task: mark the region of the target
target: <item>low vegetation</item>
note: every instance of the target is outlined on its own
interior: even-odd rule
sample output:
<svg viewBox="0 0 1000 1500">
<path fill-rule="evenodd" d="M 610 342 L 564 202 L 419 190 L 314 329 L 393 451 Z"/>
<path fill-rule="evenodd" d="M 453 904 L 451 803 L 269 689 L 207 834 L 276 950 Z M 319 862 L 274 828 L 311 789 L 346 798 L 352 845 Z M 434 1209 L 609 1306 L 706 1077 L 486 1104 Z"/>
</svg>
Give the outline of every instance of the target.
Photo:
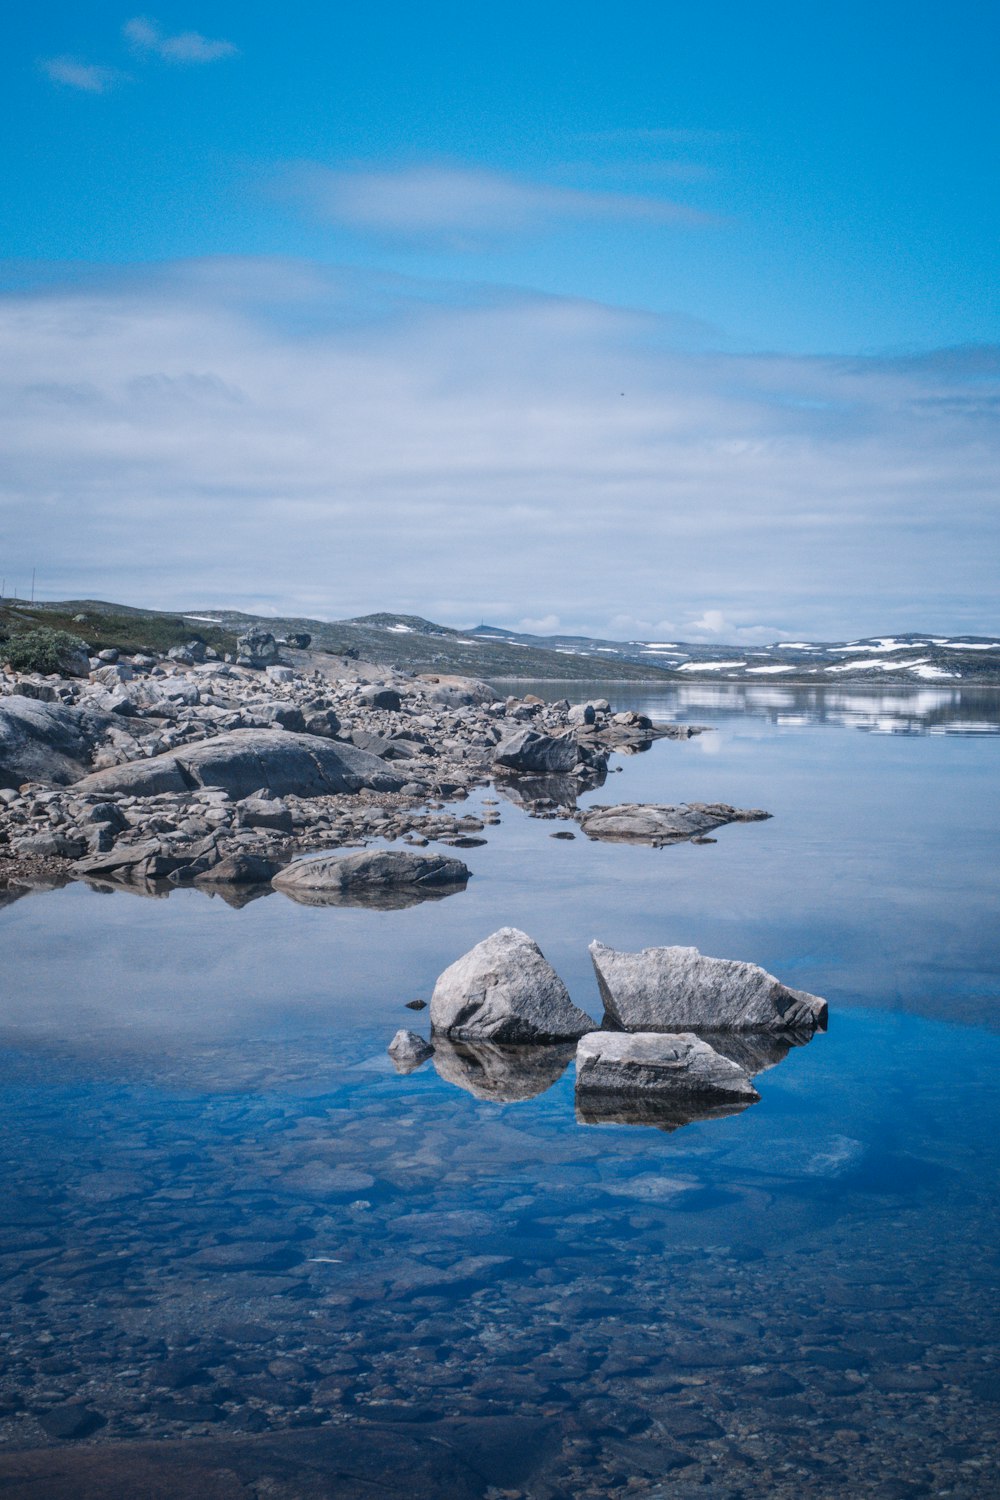
<svg viewBox="0 0 1000 1500">
<path fill-rule="evenodd" d="M 14 634 L 0 642 L 0 660 L 14 670 L 21 672 L 34 672 L 43 674 L 58 673 L 64 670 L 68 662 L 87 647 L 80 638 L 65 631 L 42 627 Z"/>
<path fill-rule="evenodd" d="M 147 651 L 163 653 L 196 637 L 223 654 L 236 651 L 236 631 L 186 620 L 183 616 L 83 601 L 54 605 L 33 605 L 20 601 L 3 600 L 0 604 L 0 643 L 7 634 L 11 639 L 34 632 L 65 633 L 84 641 L 92 652 L 114 647 L 125 654 Z M 55 670 L 19 666 L 18 670 Z"/>
</svg>

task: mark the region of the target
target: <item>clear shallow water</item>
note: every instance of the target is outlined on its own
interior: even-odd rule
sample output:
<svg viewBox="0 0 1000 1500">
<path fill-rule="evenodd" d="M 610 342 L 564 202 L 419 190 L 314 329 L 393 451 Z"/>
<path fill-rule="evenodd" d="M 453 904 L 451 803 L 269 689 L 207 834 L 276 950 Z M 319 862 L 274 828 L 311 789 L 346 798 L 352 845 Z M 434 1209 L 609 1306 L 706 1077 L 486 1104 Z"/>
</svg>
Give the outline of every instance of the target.
<svg viewBox="0 0 1000 1500">
<path fill-rule="evenodd" d="M 72 1451 L 180 1437 L 208 1468 L 235 1433 L 284 1434 L 294 1447 L 374 1419 L 479 1454 L 474 1482 L 531 1495 L 994 1494 L 1000 1378 L 995 1315 L 999 973 L 997 741 L 982 731 L 998 698 L 929 692 L 870 696 L 693 687 L 637 702 L 655 714 L 717 724 L 717 732 L 629 758 L 586 802 L 716 800 L 768 808 L 773 820 L 719 830 L 717 844 L 656 850 L 550 839 L 561 824 L 531 818 L 501 799 L 502 822 L 467 859 L 475 874 L 466 893 L 399 912 L 303 908 L 276 894 L 237 910 L 190 890 L 156 901 L 75 886 L 26 898 L 2 910 L 4 1287 L 11 1304 L 0 1412 L 11 1451 L 51 1442 L 37 1419 L 65 1401 L 84 1400 L 104 1423 Z M 398 1025 L 426 1030 L 426 1017 L 404 1009 L 458 953 L 504 922 L 531 931 L 584 1007 L 600 1016 L 586 945 L 593 936 L 624 948 L 671 941 L 757 962 L 831 1000 L 831 1030 L 760 1076 L 761 1102 L 739 1115 L 675 1130 L 577 1123 L 570 1067 L 538 1096 L 511 1103 L 479 1098 L 427 1067 L 398 1078 L 383 1050 Z M 396 1466 L 419 1494 L 412 1458 L 385 1453 L 384 1475 Z M 459 1493 L 459 1478 L 433 1474 L 426 1494 Z"/>
</svg>

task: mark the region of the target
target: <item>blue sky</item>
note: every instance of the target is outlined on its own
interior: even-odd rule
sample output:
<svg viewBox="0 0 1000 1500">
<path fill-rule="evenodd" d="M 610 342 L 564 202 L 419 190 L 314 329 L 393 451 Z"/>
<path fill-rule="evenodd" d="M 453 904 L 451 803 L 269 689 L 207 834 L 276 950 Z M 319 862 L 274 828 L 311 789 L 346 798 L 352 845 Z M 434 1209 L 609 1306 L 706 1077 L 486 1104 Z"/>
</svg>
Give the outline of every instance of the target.
<svg viewBox="0 0 1000 1500">
<path fill-rule="evenodd" d="M 111 4 L 41 4 L 8 19 L 3 71 L 2 491 L 4 575 L 18 579 L 37 566 L 50 596 L 95 594 L 167 605 L 219 603 L 336 615 L 404 607 L 458 624 L 476 620 L 738 640 L 911 628 L 996 630 L 998 331 L 997 10 L 985 4 L 802 4 L 405 6 L 192 3 L 139 12 Z"/>
</svg>

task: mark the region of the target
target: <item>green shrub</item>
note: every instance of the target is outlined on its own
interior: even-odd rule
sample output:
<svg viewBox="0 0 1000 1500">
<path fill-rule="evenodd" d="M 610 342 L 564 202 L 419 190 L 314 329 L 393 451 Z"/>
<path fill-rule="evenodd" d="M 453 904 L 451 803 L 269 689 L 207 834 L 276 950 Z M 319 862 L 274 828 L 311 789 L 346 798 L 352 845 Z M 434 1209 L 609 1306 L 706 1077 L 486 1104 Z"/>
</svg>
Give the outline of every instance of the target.
<svg viewBox="0 0 1000 1500">
<path fill-rule="evenodd" d="M 14 670 L 24 672 L 59 673 L 73 657 L 87 651 L 87 646 L 83 641 L 67 632 L 42 627 L 15 635 L 0 645 L 0 657 Z"/>
</svg>

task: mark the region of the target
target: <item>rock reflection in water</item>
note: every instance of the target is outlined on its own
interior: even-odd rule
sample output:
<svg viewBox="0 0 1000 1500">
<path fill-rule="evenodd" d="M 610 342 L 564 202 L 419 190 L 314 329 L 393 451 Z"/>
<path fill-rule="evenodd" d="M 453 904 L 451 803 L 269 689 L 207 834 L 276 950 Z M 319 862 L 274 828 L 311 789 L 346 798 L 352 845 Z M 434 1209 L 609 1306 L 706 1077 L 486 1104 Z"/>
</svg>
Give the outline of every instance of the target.
<svg viewBox="0 0 1000 1500">
<path fill-rule="evenodd" d="M 209 885 L 189 885 L 181 887 L 166 879 L 151 879 L 115 880 L 88 878 L 84 883 L 96 893 L 109 895 L 124 894 L 150 899 L 166 899 L 180 889 L 198 891 L 201 895 L 220 898 L 227 906 L 239 910 L 260 899 L 275 894 L 270 883 L 232 883 L 216 882 Z"/>
<path fill-rule="evenodd" d="M 478 1042 L 454 1041 L 445 1036 L 435 1036 L 433 1061 L 436 1070 L 441 1078 L 480 1099 L 503 1103 L 523 1101 L 539 1096 L 557 1082 L 575 1054 L 576 1044 L 572 1042 L 532 1046 L 507 1046 Z"/>
<path fill-rule="evenodd" d="M 742 1113 L 757 1099 L 737 1100 L 699 1099 L 687 1093 L 675 1099 L 635 1097 L 617 1093 L 601 1094 L 589 1093 L 576 1098 L 576 1120 L 581 1125 L 621 1124 L 635 1126 L 649 1126 L 668 1133 L 694 1123 L 724 1118 Z"/>
<path fill-rule="evenodd" d="M 578 796 L 583 792 L 601 788 L 607 779 L 607 772 L 592 770 L 583 775 L 497 775 L 494 779 L 494 788 L 498 794 L 530 813 L 560 809 L 572 812 L 576 809 Z"/>
<path fill-rule="evenodd" d="M 701 1099 L 679 1092 L 675 1099 L 656 1096 L 645 1097 L 612 1092 L 598 1094 L 590 1093 L 576 1096 L 576 1119 L 582 1125 L 617 1124 L 650 1126 L 669 1133 L 691 1123 L 723 1118 L 740 1113 L 756 1100 L 725 1100 Z M 719 1054 L 737 1065 L 751 1078 L 781 1063 L 792 1048 L 803 1046 L 813 1039 L 813 1034 L 793 1031 L 744 1033 L 698 1030 L 692 1032 Z"/>
<path fill-rule="evenodd" d="M 791 1049 L 807 1045 L 815 1034 L 791 1030 L 783 1032 L 726 1032 L 698 1030 L 694 1033 L 711 1045 L 715 1051 L 739 1065 L 751 1078 L 781 1063 Z"/>
<path fill-rule="evenodd" d="M 464 885 L 455 884 L 446 886 L 399 886 L 394 888 L 338 890 L 315 890 L 287 887 L 281 888 L 281 894 L 300 905 L 311 907 L 326 907 L 357 908 L 375 911 L 403 910 L 430 901 L 438 901 L 465 889 Z"/>
</svg>

